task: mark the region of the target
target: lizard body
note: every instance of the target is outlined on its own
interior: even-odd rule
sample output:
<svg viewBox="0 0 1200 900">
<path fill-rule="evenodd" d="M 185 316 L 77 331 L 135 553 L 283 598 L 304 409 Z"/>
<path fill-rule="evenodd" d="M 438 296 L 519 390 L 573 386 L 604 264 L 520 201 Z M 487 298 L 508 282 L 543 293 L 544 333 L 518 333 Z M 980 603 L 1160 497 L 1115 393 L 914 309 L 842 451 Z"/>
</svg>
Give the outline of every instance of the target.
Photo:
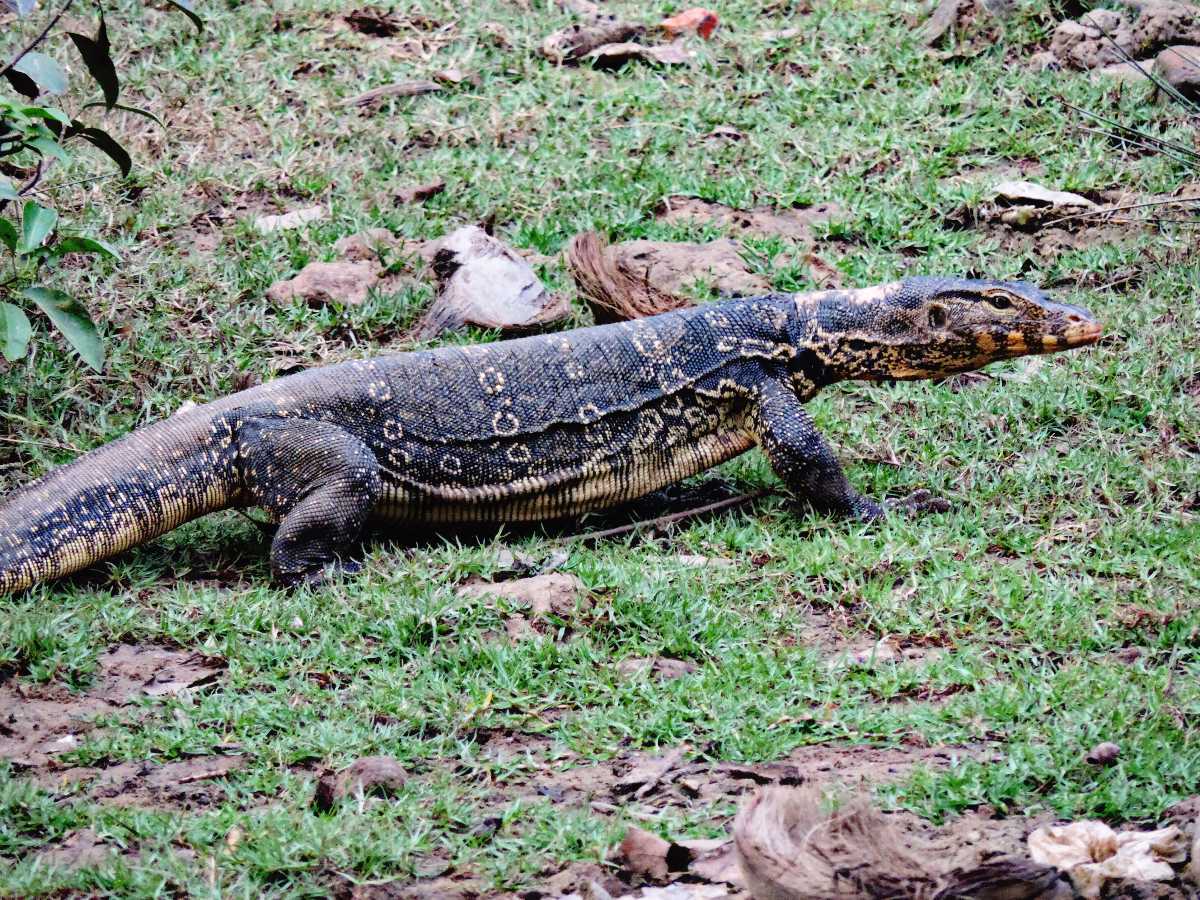
<svg viewBox="0 0 1200 900">
<path fill-rule="evenodd" d="M 1051 301 L 1028 284 L 916 278 L 864 290 L 772 295 L 707 305 L 638 320 L 487 344 L 416 351 L 310 370 L 226 397 L 149 425 L 48 474 L 0 503 L 0 595 L 73 572 L 211 511 L 232 507 L 260 507 L 279 525 L 272 546 L 272 571 L 284 582 L 312 578 L 342 555 L 370 522 L 495 522 L 552 519 L 619 504 L 706 469 L 759 444 L 787 486 L 819 510 L 868 519 L 881 515 L 879 505 L 855 492 L 801 405 L 825 385 L 848 378 L 876 380 L 939 377 L 1023 354 L 1051 352 L 1096 341 L 1101 329 L 1085 310 Z"/>
</svg>

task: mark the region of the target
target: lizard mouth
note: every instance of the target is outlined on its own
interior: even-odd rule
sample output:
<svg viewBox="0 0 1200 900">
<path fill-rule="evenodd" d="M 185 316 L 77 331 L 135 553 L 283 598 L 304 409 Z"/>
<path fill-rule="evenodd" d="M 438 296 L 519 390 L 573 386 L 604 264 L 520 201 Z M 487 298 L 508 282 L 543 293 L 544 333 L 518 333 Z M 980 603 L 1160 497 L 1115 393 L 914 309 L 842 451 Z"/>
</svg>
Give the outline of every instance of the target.
<svg viewBox="0 0 1200 900">
<path fill-rule="evenodd" d="M 1043 348 L 1049 351 L 1079 347 L 1096 343 L 1103 334 L 1103 326 L 1098 322 L 1092 320 L 1069 324 L 1059 335 L 1048 335 L 1043 338 Z"/>
</svg>

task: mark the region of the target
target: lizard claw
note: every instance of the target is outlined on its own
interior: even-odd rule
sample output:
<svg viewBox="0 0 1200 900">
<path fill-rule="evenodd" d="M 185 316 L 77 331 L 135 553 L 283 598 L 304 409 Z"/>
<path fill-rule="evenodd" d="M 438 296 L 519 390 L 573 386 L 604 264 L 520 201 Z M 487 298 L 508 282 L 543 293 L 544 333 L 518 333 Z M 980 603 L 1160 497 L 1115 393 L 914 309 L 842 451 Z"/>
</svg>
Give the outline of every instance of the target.
<svg viewBox="0 0 1200 900">
<path fill-rule="evenodd" d="M 919 489 L 902 498 L 892 498 L 885 501 L 886 508 L 890 511 L 901 512 L 910 516 L 925 513 L 945 513 L 952 509 L 950 502 L 943 498 L 935 496 L 927 489 Z"/>
</svg>

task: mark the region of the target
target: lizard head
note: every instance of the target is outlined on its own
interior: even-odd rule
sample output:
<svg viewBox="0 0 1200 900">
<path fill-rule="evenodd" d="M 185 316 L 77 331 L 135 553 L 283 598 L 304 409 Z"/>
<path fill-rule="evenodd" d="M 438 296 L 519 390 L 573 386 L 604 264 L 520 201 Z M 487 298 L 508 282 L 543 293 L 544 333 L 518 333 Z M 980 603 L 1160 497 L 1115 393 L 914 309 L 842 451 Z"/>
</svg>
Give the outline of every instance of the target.
<svg viewBox="0 0 1200 900">
<path fill-rule="evenodd" d="M 816 328 L 827 336 L 831 350 L 823 362 L 840 377 L 877 380 L 934 378 L 979 368 L 993 362 L 1026 355 L 1051 353 L 1096 343 L 1103 329 L 1087 309 L 1054 301 L 1029 283 L 923 277 L 915 277 L 887 285 L 855 291 L 827 292 L 829 298 L 816 304 Z"/>
</svg>

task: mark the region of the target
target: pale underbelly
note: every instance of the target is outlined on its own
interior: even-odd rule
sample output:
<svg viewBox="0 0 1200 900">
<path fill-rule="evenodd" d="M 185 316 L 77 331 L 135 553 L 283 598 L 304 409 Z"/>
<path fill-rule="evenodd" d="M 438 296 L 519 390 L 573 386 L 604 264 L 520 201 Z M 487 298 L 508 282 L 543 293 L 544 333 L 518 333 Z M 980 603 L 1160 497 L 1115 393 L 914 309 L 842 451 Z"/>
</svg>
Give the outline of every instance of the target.
<svg viewBox="0 0 1200 900">
<path fill-rule="evenodd" d="M 651 448 L 632 454 L 586 462 L 570 470 L 491 485 L 466 487 L 442 486 L 408 480 L 395 473 L 385 473 L 383 492 L 372 517 L 381 522 L 477 523 L 535 521 L 571 516 L 627 502 L 731 459 L 754 446 L 754 440 L 742 431 L 729 430 L 698 436 L 693 442 L 664 449 Z"/>
</svg>

